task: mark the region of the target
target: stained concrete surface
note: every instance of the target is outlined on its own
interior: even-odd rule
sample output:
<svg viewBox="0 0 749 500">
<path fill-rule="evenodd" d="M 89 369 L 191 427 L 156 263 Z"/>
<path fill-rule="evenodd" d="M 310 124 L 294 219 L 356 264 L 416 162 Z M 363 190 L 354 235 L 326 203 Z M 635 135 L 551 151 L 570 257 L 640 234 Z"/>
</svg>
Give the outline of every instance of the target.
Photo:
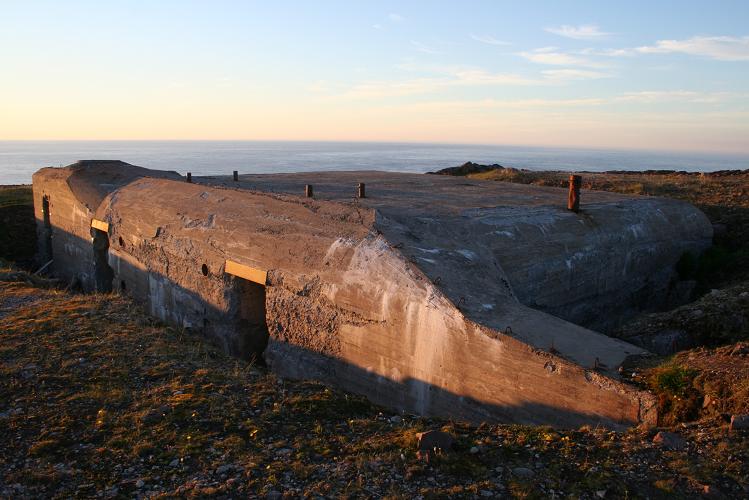
<svg viewBox="0 0 749 500">
<path fill-rule="evenodd" d="M 499 329 L 507 326 L 497 322 L 499 308 L 508 307 L 506 297 L 580 325 L 606 331 L 640 312 L 658 310 L 680 299 L 673 266 L 684 252 L 700 253 L 711 244 L 712 228 L 705 215 L 688 204 L 676 200 L 628 196 L 605 192 L 583 191 L 583 210 L 576 214 L 566 210 L 566 193 L 564 189 L 429 175 L 380 172 L 320 172 L 291 174 L 243 175 L 237 183 L 226 177 L 201 178 L 196 181 L 242 189 L 302 195 L 306 184 L 314 185 L 315 199 L 336 201 L 373 209 L 378 213 L 375 227 L 423 270 L 466 313 L 479 322 Z M 368 197 L 361 199 L 354 198 L 358 182 L 366 182 Z"/>
<path fill-rule="evenodd" d="M 199 330 L 230 352 L 245 356 L 258 339 L 243 338 L 247 324 L 267 325 L 265 358 L 273 370 L 288 377 L 315 378 L 366 395 L 376 402 L 418 413 L 558 425 L 597 423 L 615 426 L 655 421 L 653 397 L 619 381 L 617 369 L 627 356 L 643 354 L 644 350 L 564 320 L 590 324 L 632 313 L 646 297 L 668 292 L 675 278 L 673 265 L 684 251 L 700 251 L 710 244 L 711 228 L 705 216 L 688 203 L 584 192 L 581 214 L 567 213 L 565 190 L 412 174 L 349 172 L 242 176 L 238 183 L 222 178 L 195 178 L 191 185 L 169 173 L 141 170 L 125 165 L 88 163 L 65 169 L 43 169 L 34 175 L 34 191 L 40 234 L 44 234 L 43 198 L 49 197 L 55 273 L 88 289 L 97 287 L 90 227 L 92 218 L 108 222 L 109 251 L 114 287 L 144 303 L 151 314 L 174 325 Z M 243 305 L 243 281 L 224 272 L 226 259 L 266 271 L 264 319 L 260 307 Z M 368 198 L 355 199 L 356 183 L 366 182 Z M 314 184 L 315 199 L 303 198 L 305 184 Z"/>
</svg>

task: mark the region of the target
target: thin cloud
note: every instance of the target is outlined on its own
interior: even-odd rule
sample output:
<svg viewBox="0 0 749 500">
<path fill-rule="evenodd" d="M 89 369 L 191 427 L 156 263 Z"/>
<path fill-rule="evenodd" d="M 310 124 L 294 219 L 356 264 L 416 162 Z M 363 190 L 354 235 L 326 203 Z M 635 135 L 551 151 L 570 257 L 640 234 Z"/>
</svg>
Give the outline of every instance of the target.
<svg viewBox="0 0 749 500">
<path fill-rule="evenodd" d="M 347 98 L 370 98 L 393 97 L 418 94 L 426 94 L 454 87 L 469 86 L 482 86 L 511 85 L 518 86 L 544 84 L 542 80 L 526 78 L 516 74 L 492 73 L 478 69 L 461 69 L 453 72 L 447 76 L 435 78 L 419 78 L 401 81 L 379 81 L 367 82 L 356 85 L 342 95 Z"/>
<path fill-rule="evenodd" d="M 559 36 L 579 40 L 589 40 L 602 39 L 612 34 L 610 33 L 604 32 L 596 25 L 583 25 L 577 26 L 567 25 L 563 25 L 558 27 L 545 28 L 545 31 Z"/>
<path fill-rule="evenodd" d="M 417 51 L 429 54 L 439 54 L 440 52 L 425 44 L 417 41 L 411 41 L 411 44 Z"/>
<path fill-rule="evenodd" d="M 554 70 L 546 70 L 541 72 L 548 80 L 557 81 L 584 80 L 608 78 L 613 77 L 610 74 L 597 71 L 576 69 L 558 69 Z"/>
<path fill-rule="evenodd" d="M 749 36 L 738 37 L 726 36 L 696 36 L 685 40 L 658 40 L 654 46 L 645 46 L 636 48 L 636 52 L 647 54 L 680 53 L 711 58 L 716 60 L 727 61 L 749 61 Z"/>
<path fill-rule="evenodd" d="M 521 52 L 517 54 L 534 63 L 549 65 L 598 67 L 601 65 L 588 59 L 567 53 L 557 51 L 557 47 L 544 47 L 528 52 Z"/>
<path fill-rule="evenodd" d="M 741 94 L 729 92 L 703 92 L 683 90 L 670 90 L 666 91 L 646 91 L 630 92 L 622 94 L 616 97 L 614 101 L 621 102 L 656 103 L 667 102 L 684 102 L 710 104 L 720 103 L 747 96 L 745 94 Z"/>
<path fill-rule="evenodd" d="M 567 99 L 544 99 L 539 98 L 535 99 L 503 100 L 489 99 L 462 101 L 439 101 L 414 104 L 415 108 L 435 108 L 439 109 L 452 108 L 476 108 L 485 109 L 489 108 L 512 109 L 551 108 L 583 107 L 586 106 L 598 106 L 606 104 L 607 100 L 599 98 Z"/>
<path fill-rule="evenodd" d="M 371 26 L 373 27 L 371 28 L 378 30 L 382 29 L 382 25 L 380 24 L 375 24 Z"/>
<path fill-rule="evenodd" d="M 632 56 L 636 53 L 634 49 L 625 48 L 621 49 L 610 48 L 606 49 L 601 49 L 587 48 L 579 51 L 579 54 L 584 55 L 600 56 L 609 57 L 623 57 Z"/>
<path fill-rule="evenodd" d="M 389 19 L 394 22 L 402 22 L 404 19 L 404 17 L 397 13 L 390 13 L 388 16 Z"/>
<path fill-rule="evenodd" d="M 505 46 L 512 44 L 509 42 L 497 39 L 495 37 L 488 35 L 479 35 L 471 34 L 470 37 L 474 40 L 486 44 L 497 46 Z"/>
</svg>

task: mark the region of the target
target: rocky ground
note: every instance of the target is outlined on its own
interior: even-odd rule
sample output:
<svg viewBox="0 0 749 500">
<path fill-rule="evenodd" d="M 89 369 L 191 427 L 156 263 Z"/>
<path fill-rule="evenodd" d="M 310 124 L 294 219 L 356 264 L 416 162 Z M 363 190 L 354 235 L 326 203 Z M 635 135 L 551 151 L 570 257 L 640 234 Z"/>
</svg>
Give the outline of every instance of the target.
<svg viewBox="0 0 749 500">
<path fill-rule="evenodd" d="M 730 417 L 749 414 L 749 348 L 747 330 L 749 175 L 711 176 L 660 174 L 585 174 L 584 187 L 679 197 L 697 203 L 718 228 L 715 255 L 684 260 L 683 277 L 697 282 L 697 301 L 674 310 L 638 318 L 616 333 L 625 338 L 652 339 L 668 330 L 684 332 L 693 347 L 670 357 L 652 357 L 626 368 L 624 375 L 654 391 L 659 399 L 662 428 L 617 432 L 588 428 L 568 430 L 508 425 L 480 425 L 396 414 L 356 397 L 309 382 L 281 380 L 261 368 L 226 356 L 192 335 L 155 323 L 126 298 L 116 295 L 83 295 L 66 292 L 55 283 L 5 265 L 0 276 L 0 498 L 73 497 L 357 497 L 428 498 L 455 497 L 592 498 L 749 497 L 749 430 L 738 429 L 749 422 Z M 23 206 L 9 224 L 0 217 L 0 244 L 34 235 L 27 192 L 0 189 L 0 209 Z M 557 185 L 566 183 L 566 173 L 531 173 L 493 168 L 470 175 L 513 181 Z M 417 434 L 436 429 L 455 439 L 451 448 L 425 461 Z"/>
</svg>

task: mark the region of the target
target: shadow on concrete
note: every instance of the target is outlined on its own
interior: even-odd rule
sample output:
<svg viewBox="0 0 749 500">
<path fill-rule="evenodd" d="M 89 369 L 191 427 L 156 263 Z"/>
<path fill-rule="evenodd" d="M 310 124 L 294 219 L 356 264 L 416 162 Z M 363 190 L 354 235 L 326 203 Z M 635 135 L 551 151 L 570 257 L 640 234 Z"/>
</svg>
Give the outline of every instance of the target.
<svg viewBox="0 0 749 500">
<path fill-rule="evenodd" d="M 168 324 L 202 336 L 228 354 L 248 361 L 263 356 L 277 375 L 294 379 L 311 379 L 366 397 L 375 404 L 416 415 L 450 417 L 470 421 L 553 425 L 557 427 L 578 427 L 582 425 L 597 425 L 618 429 L 639 423 L 639 415 L 631 415 L 630 419 L 618 421 L 592 413 L 585 413 L 536 401 L 529 401 L 519 405 L 499 405 L 452 392 L 428 382 L 414 378 L 392 379 L 338 358 L 275 339 L 266 327 L 273 321 L 259 321 L 258 314 L 266 314 L 265 304 L 257 302 L 259 297 L 265 300 L 264 290 L 248 290 L 246 281 L 220 271 L 203 277 L 214 280 L 227 291 L 233 314 L 208 302 L 196 292 L 178 284 L 162 274 L 135 265 L 124 258 L 116 247 L 102 241 L 102 235 L 86 240 L 52 226 L 52 244 L 77 245 L 90 255 L 90 262 L 73 261 L 66 264 L 62 258 L 56 261 L 55 275 L 63 280 L 79 282 L 85 291 L 116 291 L 142 304 L 150 315 Z M 104 275 L 96 272 L 97 266 L 101 267 L 102 247 L 107 254 L 107 261 L 112 273 Z M 150 294 L 157 289 L 169 292 L 158 300 Z M 80 276 L 80 269 L 89 269 L 91 273 L 87 278 Z M 61 255 L 62 249 L 54 248 L 56 255 Z"/>
</svg>

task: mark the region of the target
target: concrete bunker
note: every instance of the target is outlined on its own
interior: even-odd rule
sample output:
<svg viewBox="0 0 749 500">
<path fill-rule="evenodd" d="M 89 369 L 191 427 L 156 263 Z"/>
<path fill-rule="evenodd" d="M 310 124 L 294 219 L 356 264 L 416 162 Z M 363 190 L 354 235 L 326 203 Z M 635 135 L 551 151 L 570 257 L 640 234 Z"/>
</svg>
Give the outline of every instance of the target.
<svg viewBox="0 0 749 500">
<path fill-rule="evenodd" d="M 618 369 L 628 357 L 645 354 L 645 350 L 594 331 L 647 305 L 666 300 L 676 277 L 675 264 L 685 251 L 699 253 L 711 244 L 712 228 L 703 213 L 680 201 L 586 191 L 579 214 L 566 210 L 566 190 L 412 174 L 349 172 L 242 176 L 241 180 L 194 177 L 191 184 L 175 173 L 148 170 L 118 162 L 87 161 L 59 169 L 41 169 L 33 178 L 39 228 L 44 228 L 43 195 L 55 196 L 54 273 L 65 280 L 79 279 L 84 289 L 97 290 L 98 280 L 89 231 L 94 220 L 107 225 L 112 283 L 127 283 L 127 293 L 164 322 L 201 331 L 229 352 L 248 357 L 262 354 L 269 367 L 282 376 L 317 379 L 366 396 L 378 403 L 419 414 L 564 426 L 595 424 L 611 426 L 656 422 L 654 397 L 620 380 Z M 354 198 L 359 183 L 367 185 L 367 198 Z M 314 183 L 315 198 L 305 197 L 305 186 Z"/>
</svg>

